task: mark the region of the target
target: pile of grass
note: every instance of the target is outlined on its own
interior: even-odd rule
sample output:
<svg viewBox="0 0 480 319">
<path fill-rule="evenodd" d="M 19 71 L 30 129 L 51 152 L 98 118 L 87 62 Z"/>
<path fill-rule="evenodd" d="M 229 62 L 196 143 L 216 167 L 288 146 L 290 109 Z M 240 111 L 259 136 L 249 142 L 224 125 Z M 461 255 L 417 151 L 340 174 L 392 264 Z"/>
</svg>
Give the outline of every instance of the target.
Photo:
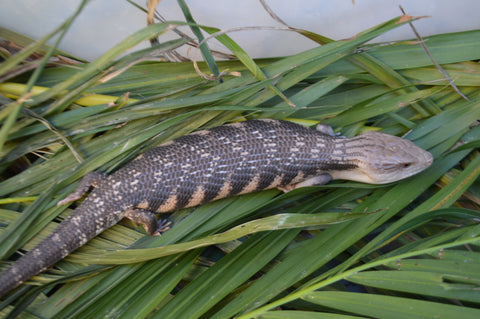
<svg viewBox="0 0 480 319">
<path fill-rule="evenodd" d="M 147 237 L 141 228 L 127 223 L 114 226 L 49 270 L 33 279 L 3 301 L 1 315 L 50 318 L 91 318 L 101 316 L 129 318 L 227 318 L 232 317 L 293 318 L 356 318 L 362 316 L 379 318 L 480 317 L 479 189 L 480 159 L 478 148 L 480 141 L 480 90 L 480 30 L 432 36 L 425 39 L 432 56 L 447 72 L 466 99 L 459 95 L 433 64 L 416 40 L 386 45 L 365 45 L 367 41 L 414 19 L 403 15 L 365 31 L 350 40 L 334 41 L 301 29 L 296 31 L 325 45 L 288 57 L 253 61 L 226 33 L 217 37 L 238 60 L 216 62 L 204 48 L 205 63 L 199 63 L 199 70 L 214 77 L 226 70 L 221 82 L 200 78 L 192 63 L 171 63 L 145 60 L 151 53 L 168 52 L 187 41 L 182 38 L 119 57 L 128 49 L 152 36 L 172 31 L 172 23 L 155 24 L 134 33 L 94 62 L 45 68 L 48 57 L 58 54 L 54 47 L 46 48 L 44 60 L 22 63 L 31 53 L 40 51 L 45 40 L 27 45 L 24 50 L 0 63 L 1 92 L 0 166 L 1 170 L 0 251 L 2 269 L 45 237 L 71 210 L 55 203 L 73 190 L 80 178 L 90 171 L 112 172 L 148 148 L 199 129 L 216 126 L 227 122 L 255 118 L 290 119 L 307 125 L 322 122 L 349 137 L 371 129 L 407 137 L 433 154 L 436 162 L 422 174 L 394 184 L 379 186 L 339 181 L 328 185 L 295 190 L 286 194 L 273 190 L 222 200 L 171 214 L 174 228 L 158 238 Z M 11 74 L 34 62 L 36 69 L 4 81 Z M 74 16 L 56 31 L 64 32 Z M 205 32 L 214 33 L 217 29 L 202 27 Z M 190 20 L 190 27 L 199 28 Z"/>
</svg>

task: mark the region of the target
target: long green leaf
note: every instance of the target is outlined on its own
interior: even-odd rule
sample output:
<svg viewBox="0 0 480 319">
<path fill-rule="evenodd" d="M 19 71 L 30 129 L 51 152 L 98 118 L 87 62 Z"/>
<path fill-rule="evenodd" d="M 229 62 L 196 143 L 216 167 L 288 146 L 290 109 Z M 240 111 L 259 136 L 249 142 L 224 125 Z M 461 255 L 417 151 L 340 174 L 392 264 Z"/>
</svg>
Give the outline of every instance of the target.
<svg viewBox="0 0 480 319">
<path fill-rule="evenodd" d="M 305 298 L 305 300 L 311 302 L 324 306 L 366 316 L 389 319 L 418 318 L 453 318 L 461 314 L 461 318 L 478 318 L 480 315 L 480 310 L 476 309 L 452 305 L 442 304 L 435 302 L 416 300 L 410 298 L 406 298 L 368 294 L 341 292 L 314 292 Z M 408 302 L 408 307 L 404 306 Z"/>
</svg>

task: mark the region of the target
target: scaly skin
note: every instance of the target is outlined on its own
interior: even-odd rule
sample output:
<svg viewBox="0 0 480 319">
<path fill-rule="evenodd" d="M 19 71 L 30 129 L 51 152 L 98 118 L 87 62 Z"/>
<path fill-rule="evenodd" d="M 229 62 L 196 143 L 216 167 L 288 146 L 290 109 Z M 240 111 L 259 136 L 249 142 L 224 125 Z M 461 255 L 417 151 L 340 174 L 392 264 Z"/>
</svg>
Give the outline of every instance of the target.
<svg viewBox="0 0 480 319">
<path fill-rule="evenodd" d="M 299 187 L 328 183 L 331 179 L 344 179 L 377 184 L 393 182 L 413 175 L 423 170 L 431 164 L 433 159 L 431 154 L 416 146 L 412 142 L 380 132 L 370 132 L 351 138 L 342 138 L 328 133 L 317 131 L 289 122 L 273 120 L 254 120 L 222 126 L 190 134 L 159 146 L 141 155 L 109 177 L 95 172 L 86 176 L 75 193 L 59 203 L 64 203 L 80 198 L 91 185 L 96 187 L 72 214 L 59 225 L 57 229 L 33 249 L 0 274 L 0 297 L 4 295 L 33 276 L 50 267 L 100 233 L 125 217 L 145 225 L 147 232 L 152 235 L 157 235 L 163 230 L 157 223 L 154 212 L 162 213 L 193 206 L 222 198 L 273 188 L 288 190 Z"/>
</svg>

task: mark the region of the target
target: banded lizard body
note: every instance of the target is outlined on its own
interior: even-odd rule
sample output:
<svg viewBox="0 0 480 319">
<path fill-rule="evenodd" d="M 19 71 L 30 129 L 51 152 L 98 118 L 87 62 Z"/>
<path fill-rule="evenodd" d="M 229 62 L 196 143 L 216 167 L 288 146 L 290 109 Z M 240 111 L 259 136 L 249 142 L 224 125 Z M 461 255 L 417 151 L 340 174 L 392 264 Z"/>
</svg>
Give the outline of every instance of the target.
<svg viewBox="0 0 480 319">
<path fill-rule="evenodd" d="M 333 179 L 343 179 L 378 184 L 393 182 L 413 175 L 427 168 L 433 161 L 432 155 L 407 140 L 380 132 L 368 132 L 352 138 L 341 138 L 323 129 L 315 130 L 290 122 L 275 120 L 252 120 L 222 126 L 189 134 L 149 150 L 109 176 L 98 173 L 90 173 L 83 179 L 75 192 L 59 203 L 63 204 L 80 198 L 92 186 L 96 186 L 88 197 L 45 239 L 0 274 L 0 296 L 4 295 L 33 276 L 43 271 L 125 217 L 142 224 L 150 235 L 158 235 L 166 225 L 158 225 L 155 213 L 168 212 L 235 195 L 273 188 L 278 188 L 285 191 L 300 187 L 327 183 Z"/>
</svg>

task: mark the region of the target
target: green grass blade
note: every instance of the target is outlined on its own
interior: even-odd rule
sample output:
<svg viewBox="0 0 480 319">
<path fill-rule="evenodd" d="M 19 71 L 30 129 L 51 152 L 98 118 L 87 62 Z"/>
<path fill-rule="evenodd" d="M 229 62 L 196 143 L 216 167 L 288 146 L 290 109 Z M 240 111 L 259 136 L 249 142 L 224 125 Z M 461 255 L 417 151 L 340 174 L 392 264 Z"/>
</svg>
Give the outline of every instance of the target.
<svg viewBox="0 0 480 319">
<path fill-rule="evenodd" d="M 480 315 L 480 310 L 472 308 L 443 304 L 436 302 L 417 300 L 406 298 L 355 293 L 339 292 L 314 292 L 305 298 L 305 300 L 316 304 L 357 314 L 370 317 L 390 319 L 417 318 L 453 318 L 457 316 L 461 313 L 462 318 L 478 318 Z M 408 307 L 404 306 L 408 301 Z"/>
<path fill-rule="evenodd" d="M 178 3 L 186 19 L 186 21 L 190 23 L 190 28 L 197 38 L 200 44 L 199 47 L 203 57 L 214 77 L 219 77 L 219 70 L 217 65 L 208 47 L 207 43 L 203 42 L 204 38 L 199 27 L 197 26 L 195 21 L 185 1 L 181 0 L 177 0 Z"/>
<path fill-rule="evenodd" d="M 473 302 L 477 303 L 480 302 L 480 293 L 477 286 L 480 282 L 480 278 L 474 274 L 474 277 L 467 276 L 462 271 L 462 275 L 452 276 L 448 272 L 442 274 L 431 272 L 426 269 L 418 272 L 412 271 L 378 271 L 363 272 L 359 274 L 348 277 L 348 280 L 360 284 L 367 286 L 416 294 Z M 442 260 L 434 260 L 438 263 L 442 263 Z M 437 268 L 435 264 L 431 266 Z"/>
</svg>

